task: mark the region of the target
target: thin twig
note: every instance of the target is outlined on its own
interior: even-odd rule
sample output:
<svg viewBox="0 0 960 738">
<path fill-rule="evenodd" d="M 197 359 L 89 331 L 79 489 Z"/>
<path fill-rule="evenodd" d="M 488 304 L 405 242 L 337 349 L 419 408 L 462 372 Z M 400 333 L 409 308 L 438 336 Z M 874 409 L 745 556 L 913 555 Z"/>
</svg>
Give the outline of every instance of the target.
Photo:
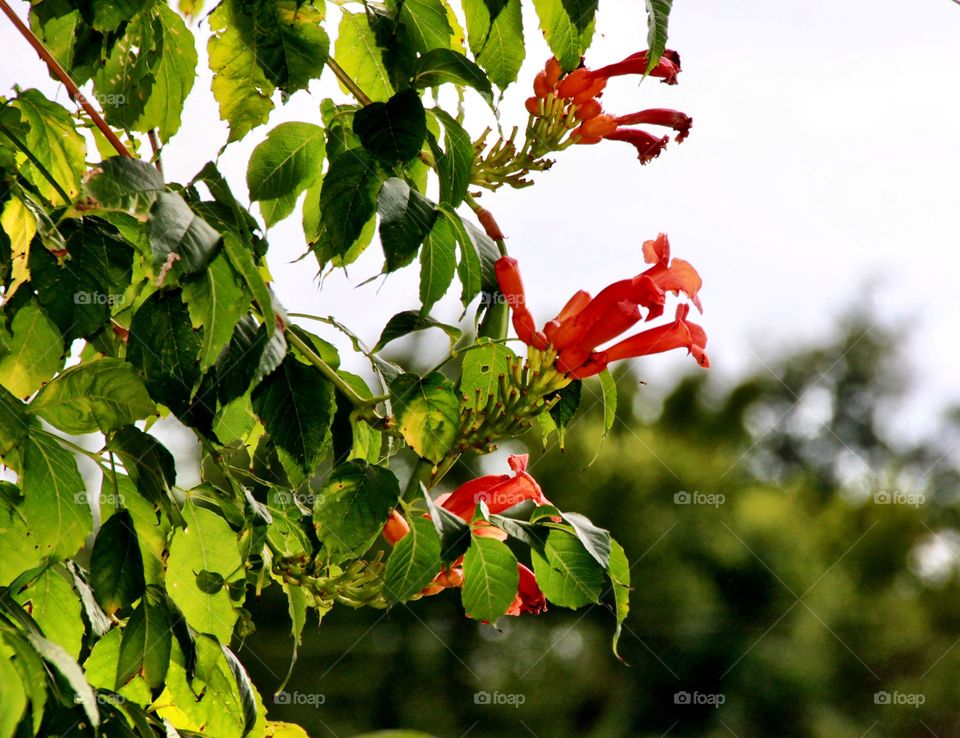
<svg viewBox="0 0 960 738">
<path fill-rule="evenodd" d="M 359 86 L 349 75 L 332 57 L 328 56 L 326 62 L 327 65 L 338 79 L 358 101 L 363 106 L 367 106 L 373 102 L 371 98 L 365 94 Z"/>
<path fill-rule="evenodd" d="M 164 174 L 161 153 L 161 149 L 155 129 L 149 129 L 147 133 L 148 138 L 153 154 L 153 162 L 155 167 L 161 176 L 162 178 Z"/>
<path fill-rule="evenodd" d="M 0 8 L 40 57 L 47 65 L 51 72 L 66 87 L 71 99 L 78 103 L 90 117 L 93 122 L 121 156 L 132 157 L 132 155 L 108 125 L 100 114 L 90 103 L 70 76 L 30 29 L 16 14 L 5 0 L 0 0 Z"/>
</svg>

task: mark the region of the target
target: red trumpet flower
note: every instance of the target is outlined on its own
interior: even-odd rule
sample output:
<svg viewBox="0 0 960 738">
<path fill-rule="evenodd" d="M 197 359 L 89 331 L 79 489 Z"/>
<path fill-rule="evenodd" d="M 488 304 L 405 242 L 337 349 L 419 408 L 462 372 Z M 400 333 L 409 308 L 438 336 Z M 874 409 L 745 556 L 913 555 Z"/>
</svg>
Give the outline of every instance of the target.
<svg viewBox="0 0 960 738">
<path fill-rule="evenodd" d="M 518 563 L 519 581 L 517 594 L 506 615 L 516 616 L 526 613 L 539 614 L 547 610 L 547 601 L 536 581 L 534 573 L 526 566 Z"/>
<path fill-rule="evenodd" d="M 477 506 L 481 501 L 485 502 L 491 514 L 498 514 L 526 500 L 533 500 L 539 505 L 551 505 L 538 484 L 526 470 L 528 455 L 511 455 L 508 459 L 508 463 L 515 475 L 488 475 L 467 482 L 448 495 L 441 496 L 437 501 L 443 508 L 457 515 L 467 522 L 471 522 Z"/>
<path fill-rule="evenodd" d="M 644 260 L 652 267 L 632 278 L 614 282 L 592 299 L 583 291 L 576 293 L 555 319 L 548 322 L 542 332 L 538 331 L 527 308 L 517 261 L 510 257 L 502 257 L 495 266 L 501 290 L 511 306 L 523 306 L 519 313 L 514 308 L 513 321 L 519 338 L 532 347 L 542 350 L 544 342 L 558 352 L 557 369 L 575 380 L 601 372 L 612 361 L 684 347 L 706 368 L 709 364 L 705 353 L 706 335 L 701 327 L 686 320 L 690 305 L 680 305 L 673 323 L 646 331 L 618 343 L 608 349 L 597 351 L 597 347 L 614 339 L 644 318 L 640 308 L 646 310 L 646 321 L 663 315 L 665 293 L 684 294 L 702 311 L 698 294 L 703 281 L 692 265 L 681 259 L 671 259 L 669 242 L 665 234 L 660 234 L 656 239 L 643 243 Z"/>
</svg>

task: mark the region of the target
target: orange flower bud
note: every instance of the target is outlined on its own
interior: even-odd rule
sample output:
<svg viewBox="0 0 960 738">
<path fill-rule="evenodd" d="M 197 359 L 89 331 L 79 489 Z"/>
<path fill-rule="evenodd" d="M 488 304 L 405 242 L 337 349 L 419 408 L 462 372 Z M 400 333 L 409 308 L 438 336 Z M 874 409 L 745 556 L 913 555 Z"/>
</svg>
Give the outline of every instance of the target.
<svg viewBox="0 0 960 738">
<path fill-rule="evenodd" d="M 406 536 L 410 529 L 409 525 L 405 518 L 395 509 L 390 511 L 390 515 L 382 530 L 383 535 L 386 541 L 392 545 L 394 545 L 399 541 Z"/>
<path fill-rule="evenodd" d="M 559 80 L 562 75 L 562 69 L 558 61 L 555 57 L 550 57 L 546 63 L 545 68 L 546 81 L 550 89 L 555 89 Z"/>
<path fill-rule="evenodd" d="M 589 70 L 582 68 L 573 71 L 560 81 L 557 87 L 558 96 L 565 98 L 572 98 L 587 89 L 590 88 L 594 81 Z"/>
<path fill-rule="evenodd" d="M 541 71 L 535 76 L 533 86 L 535 95 L 540 98 L 544 98 L 550 93 L 551 89 L 547 82 L 545 72 Z"/>
<path fill-rule="evenodd" d="M 532 96 L 525 100 L 525 107 L 528 112 L 532 115 L 539 115 L 539 100 L 536 96 Z"/>
<path fill-rule="evenodd" d="M 602 78 L 595 78 L 588 87 L 572 96 L 572 100 L 575 105 L 581 105 L 600 95 L 604 89 L 606 84 L 606 79 Z"/>
<path fill-rule="evenodd" d="M 575 116 L 578 120 L 583 121 L 589 120 L 596 117 L 602 113 L 602 107 L 598 101 L 594 99 L 591 99 L 583 104 L 578 106 L 575 112 Z"/>
<path fill-rule="evenodd" d="M 603 114 L 586 121 L 577 129 L 586 137 L 605 137 L 614 132 L 617 128 L 617 122 L 615 117 L 610 115 Z"/>
</svg>

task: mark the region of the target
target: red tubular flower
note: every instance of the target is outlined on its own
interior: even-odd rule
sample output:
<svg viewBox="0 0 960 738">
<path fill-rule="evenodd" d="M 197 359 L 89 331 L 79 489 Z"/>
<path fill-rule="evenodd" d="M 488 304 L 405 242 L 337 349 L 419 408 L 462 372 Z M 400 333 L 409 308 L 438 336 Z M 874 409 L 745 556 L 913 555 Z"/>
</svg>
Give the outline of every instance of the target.
<svg viewBox="0 0 960 738">
<path fill-rule="evenodd" d="M 533 318 L 526 306 L 524 290 L 518 267 L 517 261 L 511 257 L 506 256 L 500 258 L 495 265 L 495 270 L 501 292 L 504 296 L 512 310 L 512 321 L 518 336 L 521 340 L 540 349 L 545 349 L 548 344 L 545 336 L 537 331 Z"/>
<path fill-rule="evenodd" d="M 525 314 L 516 333 L 529 345 L 538 349 L 544 341 L 557 352 L 556 369 L 574 379 L 581 379 L 599 373 L 612 361 L 685 347 L 703 367 L 710 366 L 705 353 L 706 335 L 700 326 L 686 320 L 690 305 L 680 305 L 673 323 L 646 331 L 620 342 L 608 349 L 598 351 L 597 347 L 616 338 L 642 319 L 641 308 L 646 310 L 646 320 L 662 316 L 666 293 L 683 294 L 703 312 L 698 294 L 703 282 L 694 267 L 685 260 L 671 259 L 669 239 L 662 233 L 656 238 L 643 243 L 644 260 L 652 266 L 634 277 L 612 283 L 591 299 L 588 293 L 580 290 L 570 299 L 555 319 L 548 322 L 542 332 L 537 332 L 521 299 L 518 303 Z M 515 259 L 503 256 L 497 264 L 497 273 L 503 294 L 514 294 L 519 283 L 519 269 Z M 514 313 L 514 326 L 519 321 Z"/>
<path fill-rule="evenodd" d="M 635 147 L 641 164 L 646 164 L 659 156 L 667 145 L 669 137 L 658 138 L 642 129 L 618 128 L 604 138 L 629 143 Z"/>
<path fill-rule="evenodd" d="M 679 111 L 668 109 L 649 109 L 622 116 L 618 116 L 615 120 L 618 125 L 622 126 L 640 124 L 652 124 L 671 128 L 677 132 L 676 141 L 680 144 L 688 135 L 693 122 L 691 117 Z"/>
<path fill-rule="evenodd" d="M 436 500 L 443 508 L 470 522 L 480 501 L 484 501 L 491 513 L 498 514 L 525 500 L 532 499 L 539 505 L 547 505 L 551 504 L 544 495 L 539 485 L 526 470 L 528 455 L 510 455 L 508 462 L 515 475 L 489 475 L 472 480 L 462 485 L 449 495 Z"/>
<path fill-rule="evenodd" d="M 645 50 L 633 54 L 618 62 L 590 72 L 591 76 L 602 79 L 605 81 L 611 77 L 632 74 L 646 75 L 649 61 L 649 52 Z M 680 58 L 678 52 L 671 50 L 665 50 L 656 66 L 649 72 L 649 76 L 661 78 L 664 83 L 672 85 L 677 84 L 677 75 L 681 72 Z"/>
<path fill-rule="evenodd" d="M 519 575 L 518 592 L 506 614 L 512 616 L 518 616 L 525 613 L 539 614 L 547 610 L 547 601 L 536 581 L 534 573 L 525 565 L 518 563 L 518 571 Z"/>
</svg>

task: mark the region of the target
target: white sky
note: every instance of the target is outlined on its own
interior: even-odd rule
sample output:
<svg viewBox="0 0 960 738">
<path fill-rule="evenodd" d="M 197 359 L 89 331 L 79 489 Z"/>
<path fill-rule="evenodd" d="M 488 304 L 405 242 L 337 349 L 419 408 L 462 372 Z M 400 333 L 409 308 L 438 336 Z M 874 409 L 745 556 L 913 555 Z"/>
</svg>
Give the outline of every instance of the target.
<svg viewBox="0 0 960 738">
<path fill-rule="evenodd" d="M 674 107 L 694 116 L 694 129 L 682 146 L 673 145 L 648 167 L 640 167 L 628 145 L 612 142 L 567 150 L 533 188 L 484 195 L 482 203 L 494 212 L 522 266 L 531 306 L 538 319 L 548 319 L 579 287 L 593 291 L 642 269 L 640 243 L 662 231 L 670 235 L 675 255 L 692 261 L 703 277 L 704 324 L 714 373 L 729 378 L 786 348 L 801 346 L 828 333 L 842 308 L 868 299 L 884 319 L 909 319 L 916 386 L 911 407 L 896 424 L 905 433 L 928 429 L 935 415 L 960 396 L 955 387 L 960 360 L 954 337 L 960 324 L 958 174 L 960 170 L 960 8 L 949 0 L 738 0 L 680 0 L 672 14 L 670 46 L 681 52 L 684 71 L 676 88 L 622 77 L 609 85 L 603 101 L 608 112 L 625 113 L 649 107 Z M 390 314 L 418 306 L 416 267 L 356 289 L 352 286 L 379 272 L 383 255 L 373 245 L 348 275 L 334 274 L 317 291 L 314 260 L 288 264 L 304 250 L 298 214 L 270 231 L 270 263 L 281 299 L 290 311 L 337 314 L 372 345 Z M 209 93 L 209 73 L 201 56 L 201 76 L 188 103 L 183 131 L 163 153 L 168 180 L 187 181 L 227 138 Z M 645 47 L 644 3 L 605 0 L 588 65 L 598 67 Z M 6 21 L 0 23 L 0 95 L 16 84 L 39 87 L 65 104 L 70 102 Z M 524 123 L 522 102 L 547 51 L 528 15 L 528 64 L 501 107 L 504 126 Z M 270 126 L 285 120 L 317 121 L 319 101 L 328 94 L 347 100 L 327 79 L 295 97 L 271 118 Z M 239 195 L 245 195 L 244 172 L 249 153 L 270 128 L 266 125 L 227 150 L 220 162 Z M 687 356 L 646 358 L 643 375 L 655 381 L 694 364 Z M 434 316 L 451 320 L 457 313 L 457 284 Z M 475 136 L 485 125 L 483 105 L 475 99 L 469 129 Z M 336 336 L 319 324 L 308 326 L 332 340 Z M 872 298 L 864 288 L 871 280 L 881 287 Z M 348 358 L 344 366 L 356 369 L 363 364 Z"/>
</svg>

